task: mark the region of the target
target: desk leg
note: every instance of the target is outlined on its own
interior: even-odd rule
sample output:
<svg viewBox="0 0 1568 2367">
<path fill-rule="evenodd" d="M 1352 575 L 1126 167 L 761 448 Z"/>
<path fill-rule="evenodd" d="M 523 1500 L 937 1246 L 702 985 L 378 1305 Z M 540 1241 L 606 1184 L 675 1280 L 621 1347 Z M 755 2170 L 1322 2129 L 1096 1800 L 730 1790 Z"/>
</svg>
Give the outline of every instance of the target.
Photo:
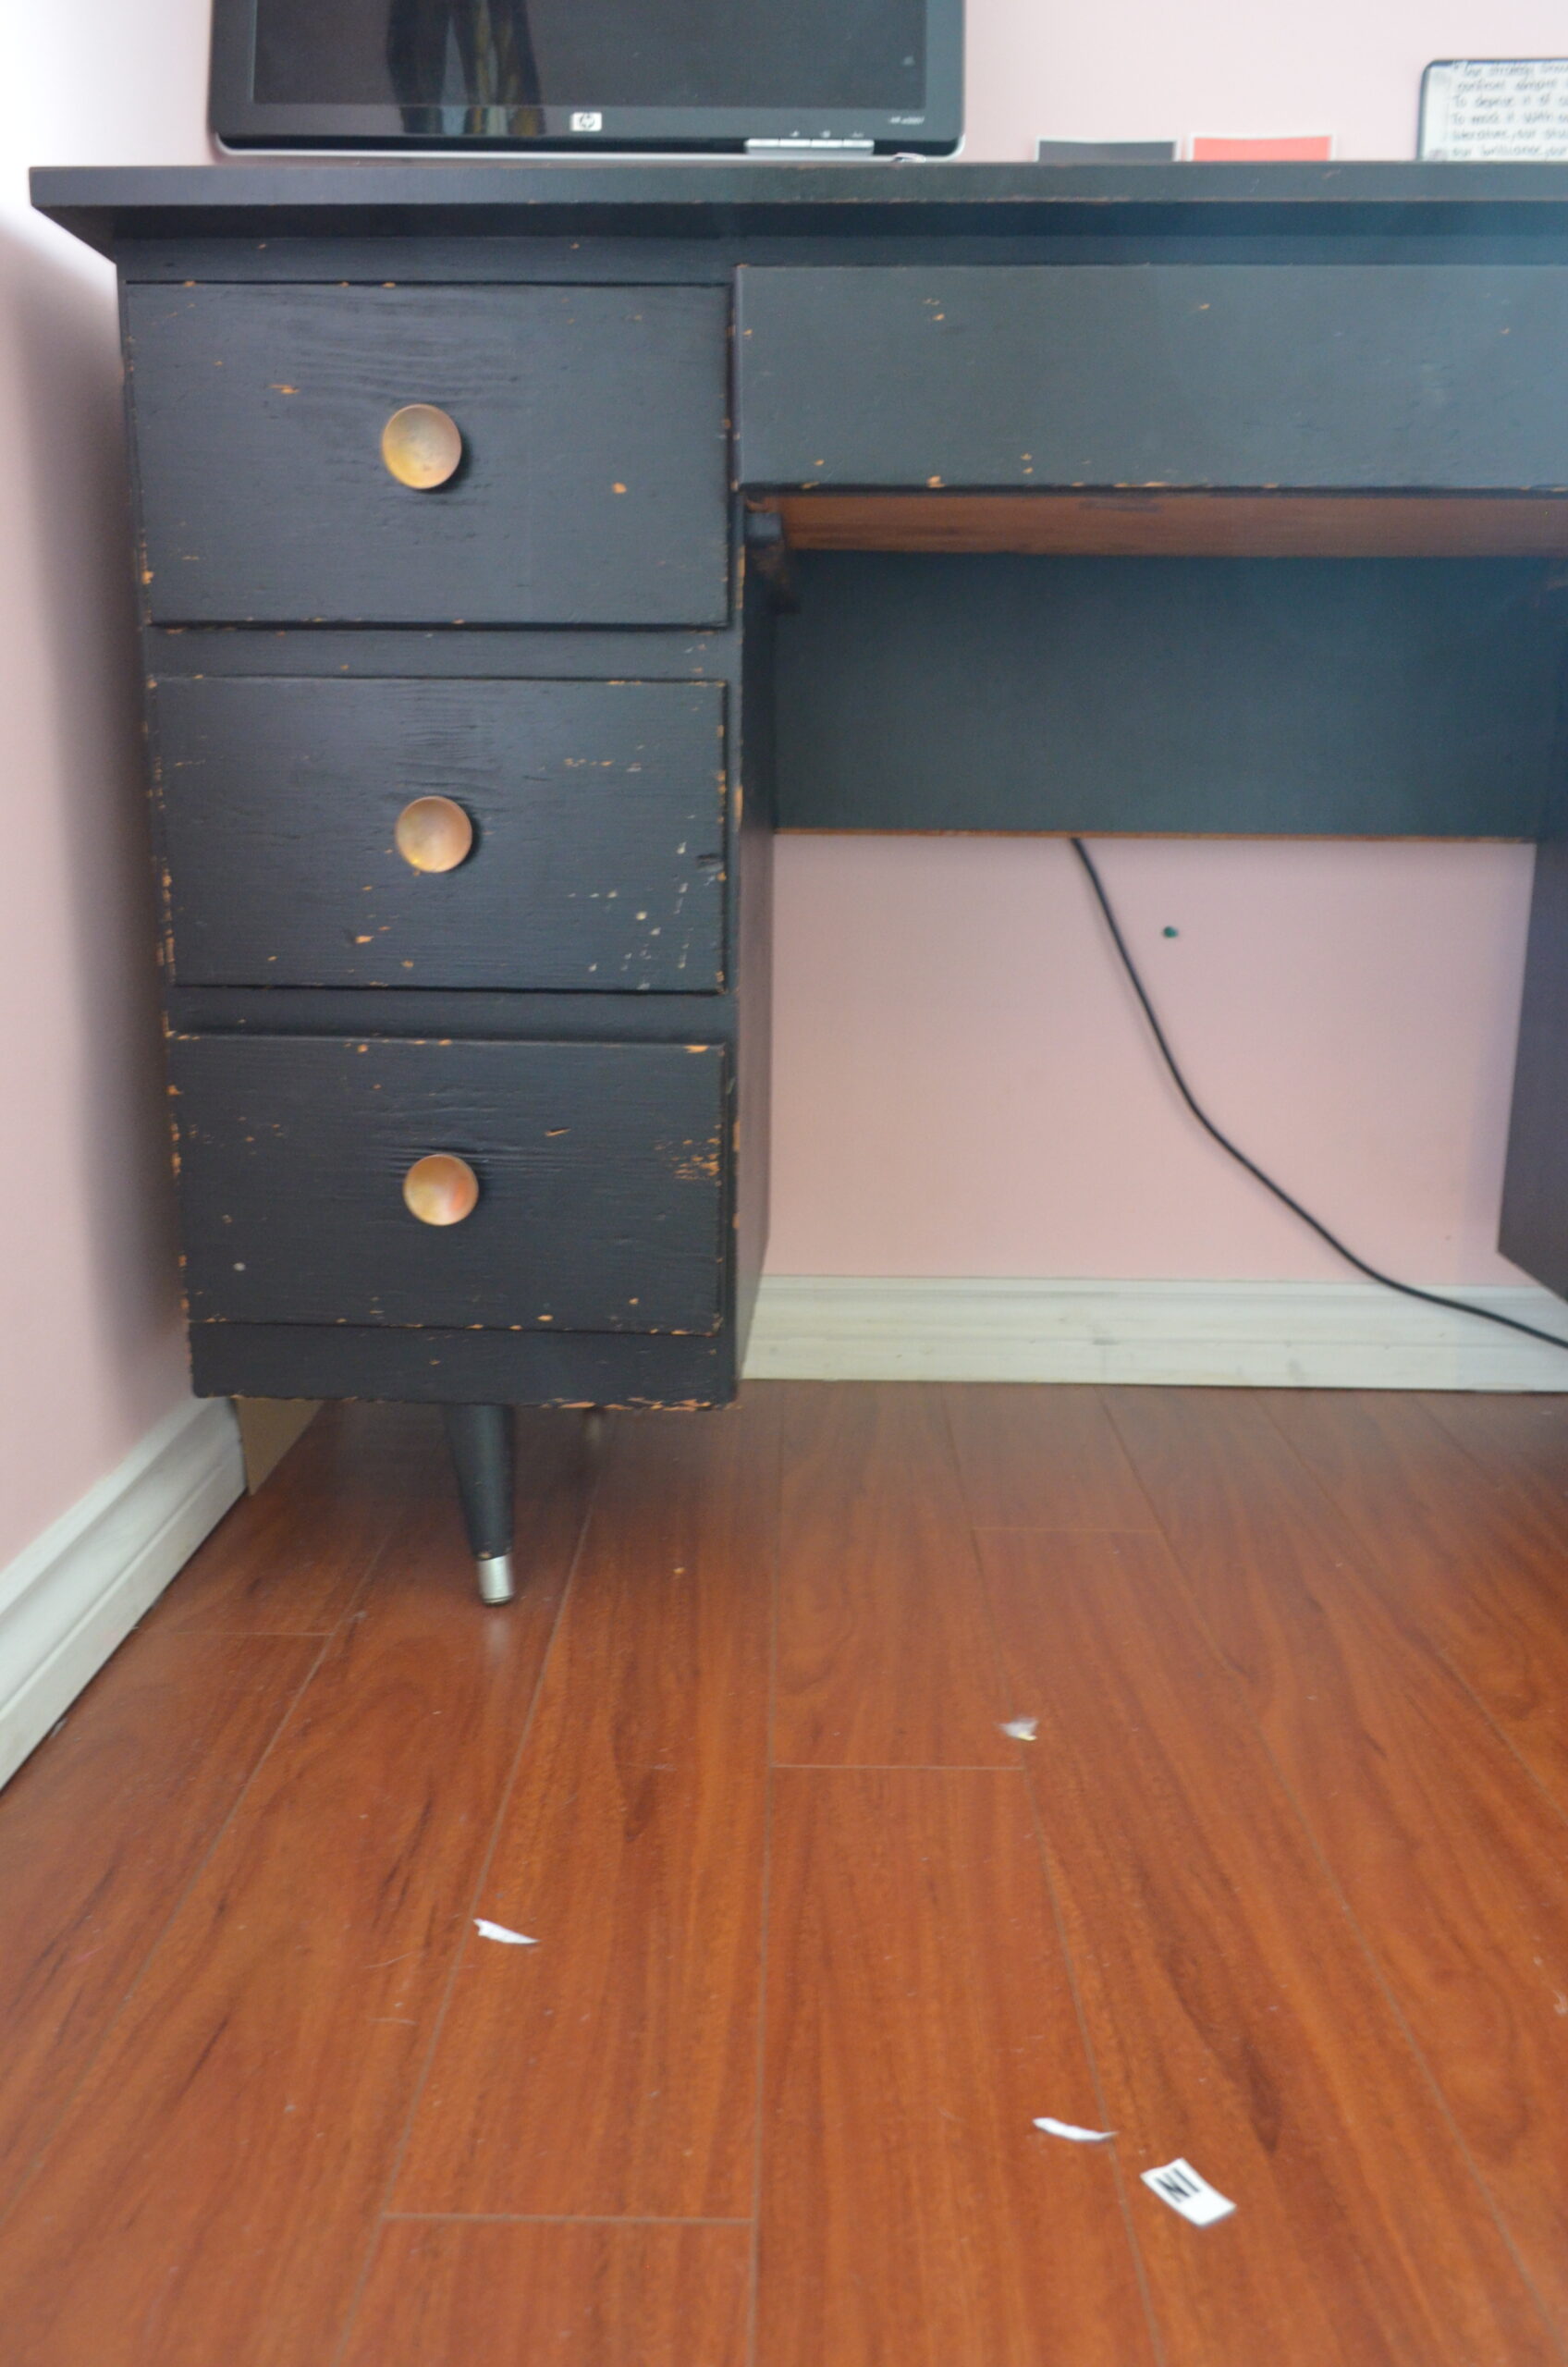
<svg viewBox="0 0 1568 2367">
<path fill-rule="evenodd" d="M 470 1545 L 475 1557 L 479 1592 L 485 1603 L 501 1604 L 512 1600 L 514 1590 L 512 1564 L 515 1418 L 511 1405 L 447 1404 L 443 1410 Z"/>
</svg>

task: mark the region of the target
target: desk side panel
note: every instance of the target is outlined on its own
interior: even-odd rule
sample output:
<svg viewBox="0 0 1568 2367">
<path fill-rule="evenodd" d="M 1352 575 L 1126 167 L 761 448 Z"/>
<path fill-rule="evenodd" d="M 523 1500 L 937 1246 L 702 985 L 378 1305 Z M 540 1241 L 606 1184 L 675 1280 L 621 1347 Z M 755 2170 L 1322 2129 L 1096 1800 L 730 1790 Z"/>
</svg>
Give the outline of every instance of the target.
<svg viewBox="0 0 1568 2367">
<path fill-rule="evenodd" d="M 741 805 L 733 843 L 738 873 L 734 906 L 736 1049 L 734 1330 L 737 1370 L 743 1360 L 766 1249 L 769 1222 L 773 974 L 773 837 L 776 817 L 775 617 L 770 591 L 745 552 L 743 645 L 739 742 Z"/>
<path fill-rule="evenodd" d="M 1543 1285 L 1568 1298 L 1568 840 L 1557 839 L 1537 849 L 1499 1241 L 1503 1255 Z"/>
</svg>

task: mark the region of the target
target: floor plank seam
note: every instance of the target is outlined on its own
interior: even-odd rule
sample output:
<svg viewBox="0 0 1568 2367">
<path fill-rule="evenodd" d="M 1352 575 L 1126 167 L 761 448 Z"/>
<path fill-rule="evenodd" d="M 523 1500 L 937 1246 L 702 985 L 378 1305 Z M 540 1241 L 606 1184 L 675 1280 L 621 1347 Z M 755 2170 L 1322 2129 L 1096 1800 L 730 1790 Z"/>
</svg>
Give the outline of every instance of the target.
<svg viewBox="0 0 1568 2367">
<path fill-rule="evenodd" d="M 861 2367 L 882 2358 L 1117 2367 L 1568 2366 L 1568 2110 L 1556 2092 L 1568 2031 L 1568 1394 L 1521 1402 L 1352 1391 L 831 1387 L 762 1384 L 733 1454 L 616 1416 L 598 1447 L 539 1436 L 519 1456 L 533 1582 L 517 1612 L 478 1625 L 443 1469 L 393 1465 L 394 1410 L 374 1408 L 307 1471 L 128 1641 L 119 1684 L 79 1706 L 43 1785 L 12 1794 L 0 1886 L 18 1877 L 6 1996 L 18 2001 L 0 2189 L 0 2350 L 28 2367 L 88 2358 L 323 2367 L 559 2355 L 582 2367 Z M 1230 2228 L 1195 2236 L 1139 2182 L 1179 2146 L 1232 2199 Z M 474 1935 L 484 1907 L 570 1946 L 508 1956 Z"/>
<path fill-rule="evenodd" d="M 332 1638 L 324 1637 L 303 1677 L 283 1706 L 271 1734 L 239 1787 L 227 1813 L 219 1820 L 201 1858 L 178 1893 L 112 2011 L 107 2015 L 77 2079 L 71 2084 L 49 2128 L 0 2211 L 0 2230 L 4 2229 L 45 2164 L 52 2146 L 79 2093 L 92 2073 L 116 2028 L 132 2003 L 183 1907 L 243 1807 L 263 1769 L 298 1713 L 299 1708 L 319 1672 Z"/>
<path fill-rule="evenodd" d="M 1101 1523 L 1000 1521 L 971 1522 L 972 1533 L 976 1537 L 990 1535 L 1013 1535 L 1078 1537 L 1114 1537 L 1123 1535 L 1159 1535 L 1159 1531 L 1152 1521 L 1145 1527 L 1140 1528 L 1125 1523 Z"/>
<path fill-rule="evenodd" d="M 1107 2126 L 1110 2116 L 1097 2058 L 1089 2034 L 1082 2002 L 1078 1972 L 1070 1946 L 1046 1845 L 1042 1812 L 1035 1777 L 1025 1769 L 1026 1796 L 1047 1894 L 1062 1956 L 1095 2098 L 1099 2127 Z M 1154 2359 L 1159 2367 L 1166 2367 L 1169 2354 L 1155 2306 L 1151 2284 L 1136 2229 L 1127 2176 L 1115 2145 L 1109 2147 L 1110 2165 L 1128 2247 L 1141 2297 Z"/>
<path fill-rule="evenodd" d="M 761 2206 L 765 2168 L 767 2036 L 767 1971 L 770 1932 L 774 1793 L 773 1748 L 778 1677 L 780 1611 L 784 1425 L 781 1414 L 775 1417 L 773 1435 L 773 1507 L 767 1687 L 763 1737 L 765 1756 L 757 2030 L 754 2089 L 755 2136 L 753 2152 L 752 2237 L 748 2272 L 745 2348 L 746 2367 L 756 2367 L 759 2334 Z"/>
<path fill-rule="evenodd" d="M 378 2224 L 403 2223 L 471 2224 L 634 2226 L 643 2226 L 751 2227 L 753 2221 L 748 2217 L 656 2214 L 570 2214 L 412 2211 L 389 2209 L 378 2214 Z"/>
<path fill-rule="evenodd" d="M 1456 2145 L 1485 2199 L 1501 2240 L 1537 2306 L 1562 2356 L 1568 2360 L 1568 2331 L 1560 2326 L 1518 2251 L 1500 2207 L 1461 2129 L 1441 2084 L 1407 2018 L 1401 2001 L 1349 1903 L 1285 1772 L 1258 1728 L 1264 1746 L 1330 1884 L 1341 1901 L 1356 1938 L 1451 2130 Z M 1487 1726 L 1545 1801 L 1557 1821 L 1568 1821 L 1562 1810 L 1440 1646 L 1423 1635 L 1417 1640 L 1472 1702 Z M 1266 1399 L 1262 1408 L 1265 1419 L 1315 1490 L 1354 1537 L 1361 1551 L 1381 1564 L 1391 1584 L 1397 1584 L 1397 1574 L 1389 1570 L 1377 1545 L 1299 1453 Z"/>
<path fill-rule="evenodd" d="M 540 1699 L 571 1596 L 598 1497 L 606 1462 L 613 1448 L 613 1433 L 594 1459 L 593 1472 L 545 1649 L 541 1655 L 517 1748 L 498 1792 L 489 1839 L 482 1858 L 456 1943 L 423 2060 L 410 2084 L 410 2099 L 398 2140 L 393 2149 L 381 2207 L 370 2213 L 361 2264 L 349 2294 L 339 2336 L 331 2351 L 332 2367 L 338 2367 L 349 2349 L 373 2267 L 382 2226 L 393 2215 L 388 2208 L 445 2025 L 447 2014 L 464 1956 L 464 1946 L 497 1846 L 503 1820 L 531 1737 Z"/>
<path fill-rule="evenodd" d="M 1194 1597 L 1194 1582 L 1177 1543 L 1167 1528 L 1161 1532 L 1181 1582 L 1182 1600 L 1204 1648 L 1231 1686 L 1335 1900 L 1525 2288 L 1536 2305 L 1542 2324 L 1560 2357 L 1568 2360 L 1568 2337 L 1546 2304 L 1520 2256 L 1491 2190 L 1460 2129 L 1449 2101 L 1383 1968 L 1253 1706 L 1240 1674 L 1211 1633 Z M 1307 1470 L 1314 1489 L 1337 1512 L 1315 1475 Z M 1306 1469 L 1287 1439 L 1283 1441 L 1300 1468 Z M 1123 1445 L 1137 1469 L 1133 1446 L 1123 1434 Z M 1265 1418 L 1279 1436 L 1278 1428 L 1265 1407 Z"/>
<path fill-rule="evenodd" d="M 1549 1789 L 1530 1761 L 1519 1751 L 1511 1735 L 1441 1644 L 1419 1630 L 1415 1638 L 1465 1695 L 1503 1748 L 1524 1772 L 1559 1823 L 1568 1827 L 1568 1806 Z M 1389 1566 L 1375 1539 L 1368 1536 L 1354 1515 L 1341 1505 L 1297 1450 L 1287 1430 L 1277 1421 L 1271 1405 L 1264 1404 L 1263 1413 L 1292 1458 L 1334 1513 L 1354 1535 L 1363 1552 L 1381 1567 L 1391 1587 L 1398 1588 L 1398 1574 Z M 1388 1614 L 1403 1626 L 1391 1608 Z"/>
<path fill-rule="evenodd" d="M 1023 1777 L 1030 1819 L 1046 1895 L 1072 1998 L 1074 2017 L 1101 2128 L 1109 2126 L 1109 2115 L 1102 2075 L 1087 2025 L 1077 1967 L 1072 1952 L 1045 1839 L 1042 1815 L 1034 1772 L 1025 1755 L 1029 1746 L 1018 1744 L 1018 1772 Z M 1127 2182 L 1115 2146 L 1110 2147 L 1111 2167 L 1125 2238 L 1138 2287 L 1156 2367 L 1167 2367 L 1168 2353 L 1155 2310 L 1151 2285 L 1135 2227 Z M 974 1541 L 974 1548 L 980 1581 L 980 1596 L 998 1674 L 999 1694 L 1006 1681 L 1006 1659 L 998 1627 L 985 1557 Z M 962 1482 L 963 1463 L 949 1413 L 949 1431 Z M 972 1540 L 976 1540 L 981 1530 L 972 1522 Z"/>
</svg>

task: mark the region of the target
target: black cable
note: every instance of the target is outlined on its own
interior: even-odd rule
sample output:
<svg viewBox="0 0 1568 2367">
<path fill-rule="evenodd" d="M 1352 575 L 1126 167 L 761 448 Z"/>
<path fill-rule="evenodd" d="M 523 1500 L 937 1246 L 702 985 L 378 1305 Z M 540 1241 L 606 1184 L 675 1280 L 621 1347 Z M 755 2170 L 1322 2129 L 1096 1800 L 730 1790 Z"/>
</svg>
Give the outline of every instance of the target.
<svg viewBox="0 0 1568 2367">
<path fill-rule="evenodd" d="M 1232 1159 L 1352 1267 L 1383 1287 L 1430 1305 L 1478 1318 L 1568 1350 L 1568 1339 L 1504 1314 L 1402 1282 L 1378 1269 L 1353 1251 L 1224 1134 L 1199 1105 L 1182 1073 L 1127 946 L 1096 868 L 1082 839 L 1072 835 L 1068 840 L 1088 877 L 1121 963 L 1140 1003 L 1165 1065 L 1189 1110 L 1210 1137 Z"/>
</svg>

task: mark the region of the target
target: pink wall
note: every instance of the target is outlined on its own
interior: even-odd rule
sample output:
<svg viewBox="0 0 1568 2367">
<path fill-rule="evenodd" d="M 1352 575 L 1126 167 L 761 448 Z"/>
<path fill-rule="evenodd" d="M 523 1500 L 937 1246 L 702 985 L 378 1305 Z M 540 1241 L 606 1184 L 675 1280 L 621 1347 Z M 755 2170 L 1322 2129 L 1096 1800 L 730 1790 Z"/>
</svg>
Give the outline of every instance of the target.
<svg viewBox="0 0 1568 2367">
<path fill-rule="evenodd" d="M 0 1564 L 102 1474 L 183 1393 L 153 1016 L 126 575 L 113 307 L 106 271 L 26 211 L 23 174 L 30 162 L 177 162 L 203 158 L 206 0 L 84 0 L 75 10 L 18 10 L 0 99 L 0 410 L 4 732 L 11 1012 L 0 1101 L 0 1171 L 14 1180 L 0 1267 Z M 777 1269 L 790 1272 L 1310 1275 L 1321 1256 L 1229 1173 L 1173 1110 L 1060 845 L 1010 840 L 790 840 L 781 848 Z M 1180 1043 L 1218 1110 L 1373 1253 L 1432 1281 L 1502 1271 L 1490 1250 L 1529 860 L 1518 849 L 1147 843 L 1110 848 L 1106 870 L 1133 919 Z M 1409 153 L 1419 67 L 1431 55 L 1560 48 L 1562 8 L 1522 0 L 1321 0 L 1314 10 L 1170 0 L 971 0 L 971 157 L 1023 157 L 1039 133 L 1079 138 L 1331 129 L 1344 155 Z"/>
<path fill-rule="evenodd" d="M 1156 1059 L 1077 865 L 1060 840 L 820 837 L 781 844 L 774 1268 L 788 1272 L 1234 1278 L 1345 1274 L 1338 1263 L 1194 1126 Z M 1528 852 L 1510 846 L 1099 840 L 1099 867 L 1191 1081 L 1219 1122 L 1365 1254 L 1415 1280 L 1450 1281 L 1512 1272 L 1492 1253 L 1529 881 Z"/>
<path fill-rule="evenodd" d="M 0 1235 L 0 1566 L 102 1476 L 184 1394 L 150 956 L 151 910 L 144 850 L 112 274 L 26 209 L 25 170 L 30 162 L 182 159 L 202 154 L 203 9 L 192 0 L 127 7 L 116 0 L 87 0 L 81 8 L 13 10 L 0 115 L 0 608 L 6 685 L 0 702 L 0 774 L 6 800 L 6 1034 L 0 1081 L 0 1159 L 7 1217 Z"/>
<path fill-rule="evenodd" d="M 1342 158 L 1397 158 L 1414 155 L 1419 80 L 1425 64 L 1441 57 L 1561 55 L 1568 49 L 1568 14 L 1558 0 L 970 0 L 968 146 L 971 158 L 1032 156 L 1035 138 L 1099 139 L 1332 132 Z"/>
</svg>

